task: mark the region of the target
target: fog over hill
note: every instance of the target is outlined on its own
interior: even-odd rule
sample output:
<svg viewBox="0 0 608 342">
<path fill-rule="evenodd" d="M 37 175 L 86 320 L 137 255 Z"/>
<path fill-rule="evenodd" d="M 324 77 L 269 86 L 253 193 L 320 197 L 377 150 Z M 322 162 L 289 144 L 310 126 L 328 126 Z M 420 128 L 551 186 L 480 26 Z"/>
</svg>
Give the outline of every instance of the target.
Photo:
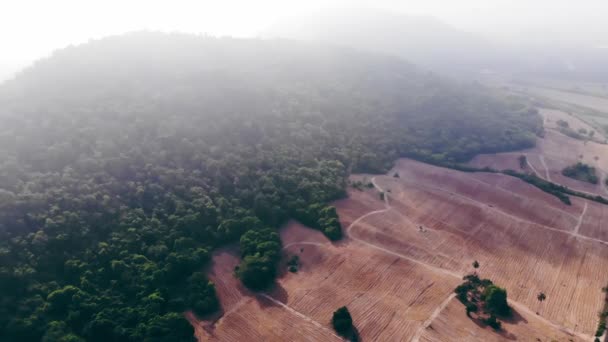
<svg viewBox="0 0 608 342">
<path fill-rule="evenodd" d="M 462 71 L 490 67 L 495 55 L 496 46 L 478 36 L 460 31 L 432 17 L 410 16 L 379 10 L 357 10 L 352 9 L 320 12 L 285 19 L 278 22 L 261 34 L 266 37 L 283 37 L 307 40 L 315 40 L 354 47 L 399 56 L 415 64 L 439 71 Z"/>
<path fill-rule="evenodd" d="M 539 116 L 524 104 L 494 95 L 480 87 L 453 84 L 397 58 L 317 44 L 281 40 L 219 39 L 193 35 L 140 32 L 111 37 L 57 51 L 0 86 L 0 260 L 0 341 L 191 341 L 194 330 L 183 317 L 183 311 L 192 310 L 200 317 L 220 309 L 214 286 L 201 271 L 209 261 L 211 251 L 229 243 L 238 243 L 243 258 L 235 275 L 252 290 L 268 287 L 276 278 L 281 246 L 276 229 L 293 218 L 337 241 L 343 235 L 336 211 L 329 203 L 345 196 L 349 172 L 387 172 L 397 157 L 406 156 L 437 162 L 467 161 L 472 155 L 532 147 L 541 128 Z"/>
<path fill-rule="evenodd" d="M 460 76 L 464 74 L 470 76 L 482 72 L 524 73 L 569 78 L 583 78 L 595 80 L 608 79 L 608 50 L 588 42 L 561 41 L 549 38 L 545 41 L 532 40 L 508 41 L 489 38 L 478 33 L 469 33 L 455 28 L 429 16 L 414 16 L 381 10 L 359 9 L 341 9 L 321 11 L 282 19 L 260 34 L 265 37 L 282 37 L 296 39 L 320 41 L 400 56 L 416 64 L 439 72 Z"/>
</svg>

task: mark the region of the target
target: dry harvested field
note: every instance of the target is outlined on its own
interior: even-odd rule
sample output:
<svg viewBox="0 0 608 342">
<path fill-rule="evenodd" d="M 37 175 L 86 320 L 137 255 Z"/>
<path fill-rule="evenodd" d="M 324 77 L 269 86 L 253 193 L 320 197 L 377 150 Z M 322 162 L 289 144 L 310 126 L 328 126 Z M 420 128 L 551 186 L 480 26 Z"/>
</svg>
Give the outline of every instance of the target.
<svg viewBox="0 0 608 342">
<path fill-rule="evenodd" d="M 608 257 L 607 233 L 600 224 L 607 207 L 574 198 L 572 207 L 565 205 L 555 198 L 515 178 L 497 174 L 459 172 L 402 159 L 387 175 L 379 176 L 360 175 L 358 179 L 373 183 L 378 189 L 349 190 L 349 198 L 335 203 L 347 236 L 341 243 L 332 244 L 320 233 L 292 222 L 281 230 L 285 256 L 300 255 L 300 267 L 297 273 L 283 272 L 274 289 L 262 294 L 251 294 L 235 282 L 232 272 L 239 259 L 231 250 L 216 251 L 209 275 L 216 284 L 224 313 L 200 322 L 189 316 L 196 328 L 199 340 L 239 341 L 243 340 L 290 341 L 323 341 L 340 340 L 332 332 L 330 322 L 332 311 L 347 304 L 363 341 L 498 341 L 502 340 L 541 341 L 590 340 L 598 321 L 597 314 L 603 304 L 602 288 L 608 281 L 608 273 L 603 271 Z M 480 261 L 480 274 L 507 288 L 516 317 L 505 324 L 504 332 L 498 333 L 467 318 L 462 305 L 453 298 L 452 292 L 464 274 L 472 271 L 472 260 Z M 548 299 L 540 305 L 536 298 L 541 290 Z M 387 194 L 387 202 L 383 204 L 378 195 L 380 188 Z M 399 179 L 391 176 L 399 171 Z"/>
<path fill-rule="evenodd" d="M 534 78 L 530 79 L 526 79 L 524 82 L 518 83 L 522 86 L 531 85 L 538 87 L 559 90 L 572 93 L 580 93 L 598 97 L 608 97 L 608 87 L 605 83 L 591 82 L 572 80 L 565 80 L 541 78 Z"/>
<path fill-rule="evenodd" d="M 595 96 L 559 90 L 539 87 L 530 86 L 523 87 L 525 92 L 548 98 L 555 101 L 573 104 L 578 106 L 590 108 L 601 112 L 608 113 L 608 98 Z"/>
<path fill-rule="evenodd" d="M 206 318 L 202 320 L 189 313 L 185 315 L 194 326 L 196 336 L 199 341 L 340 341 L 333 331 L 284 306 L 280 302 L 246 290 L 233 275 L 234 267 L 239 263 L 239 258 L 235 248 L 225 248 L 214 253 L 212 264 L 208 273 L 211 280 L 215 283 L 222 310 L 217 316 Z"/>
<path fill-rule="evenodd" d="M 282 301 L 295 310 L 324 324 L 328 324 L 335 309 L 346 304 L 355 320 L 362 340 L 375 341 L 393 341 L 406 340 L 415 334 L 440 303 L 450 296 L 459 279 L 443 272 L 377 249 L 357 241 L 349 241 L 335 246 L 328 243 L 316 245 L 294 243 L 287 245 L 286 252 L 290 254 L 299 254 L 302 266 L 297 274 L 288 274 L 279 281 L 279 286 L 269 294 Z M 283 235 L 290 235 L 292 230 L 301 230 L 305 227 L 293 226 L 283 231 Z"/>
<path fill-rule="evenodd" d="M 601 288 L 608 282 L 608 273 L 602 271 L 608 259 L 608 245 L 597 240 L 598 232 L 590 236 L 584 228 L 585 218 L 596 223 L 594 229 L 600 233 L 603 229 L 586 214 L 581 218 L 586 201 L 575 199 L 573 206 L 566 206 L 551 196 L 516 179 L 503 175 L 457 172 L 402 159 L 396 167 L 402 178 L 377 177 L 376 181 L 381 188 L 391 189 L 392 210 L 382 215 L 373 215 L 363 220 L 351 230 L 351 236 L 378 244 L 398 253 L 410 256 L 425 263 L 461 274 L 471 271 L 471 262 L 478 259 L 481 264 L 480 274 L 507 288 L 511 299 L 532 310 L 538 310 L 542 317 L 558 325 L 583 334 L 591 334 L 597 323 L 597 313 L 603 305 Z M 536 295 L 541 291 L 554 301 L 546 300 L 539 309 Z M 523 183 L 521 187 L 509 186 L 502 188 L 500 179 L 515 183 Z"/>
<path fill-rule="evenodd" d="M 540 109 L 539 112 L 543 118 L 545 128 L 552 129 L 558 129 L 557 121 L 562 120 L 568 122 L 570 128 L 576 131 L 580 129 L 584 129 L 588 131 L 595 131 L 595 133 L 599 138 L 602 133 L 597 131 L 589 124 L 582 120 L 576 116 L 557 109 Z"/>
<path fill-rule="evenodd" d="M 608 283 L 608 272 L 604 272 L 608 258 L 608 227 L 602 223 L 608 216 L 608 206 L 572 197 L 572 206 L 565 205 L 553 196 L 515 178 L 499 174 L 460 172 L 403 159 L 386 175 L 354 175 L 351 180 L 363 182 L 363 190 L 350 188 L 348 198 L 335 202 L 346 237 L 342 242 L 332 244 L 319 232 L 292 221 L 281 230 L 285 261 L 293 254 L 300 256 L 300 264 L 298 273 L 288 273 L 284 264 L 275 288 L 263 293 L 250 293 L 233 277 L 233 270 L 239 261 L 237 249 L 233 247 L 216 251 L 208 273 L 215 283 L 222 307 L 221 314 L 201 320 L 188 313 L 199 341 L 339 341 L 330 324 L 332 312 L 343 305 L 348 306 L 362 341 L 571 341 L 592 340 L 604 298 L 601 288 Z M 474 166 L 519 169 L 518 155 L 526 154 L 530 172 L 579 190 L 602 194 L 607 190 L 602 186 L 593 186 L 561 176 L 560 169 L 581 159 L 596 166 L 600 170 L 608 169 L 608 146 L 578 141 L 549 129 L 544 139 L 539 139 L 537 147 L 521 152 L 479 156 L 472 161 Z M 471 264 L 474 259 L 480 262 L 479 274 L 506 288 L 515 314 L 500 333 L 466 317 L 464 307 L 454 298 L 453 290 L 464 275 L 473 271 Z M 543 110 L 545 125 L 549 126 L 567 113 Z M 568 120 L 574 128 L 586 124 L 573 118 Z M 541 291 L 548 297 L 540 304 L 536 297 Z M 380 200 L 379 191 L 386 193 L 385 201 Z"/>
<path fill-rule="evenodd" d="M 516 314 L 514 319 L 502 323 L 503 327 L 503 331 L 498 334 L 488 327 L 482 326 L 463 315 L 464 307 L 461 303 L 456 300 L 452 300 L 448 304 L 433 321 L 420 337 L 420 341 L 434 342 L 470 341 L 487 342 L 513 340 L 522 341 L 588 341 L 577 336 L 573 336 L 549 325 L 534 314 Z"/>
<path fill-rule="evenodd" d="M 517 158 L 523 154 L 527 156 L 529 164 L 524 171 L 533 172 L 541 177 L 576 190 L 604 196 L 608 196 L 608 190 L 602 182 L 608 174 L 608 145 L 588 141 L 586 142 L 568 137 L 552 129 L 556 121 L 562 119 L 568 121 L 572 127 L 589 129 L 591 127 L 574 117 L 560 111 L 544 109 L 540 111 L 543 116 L 547 129 L 544 138 L 537 139 L 537 144 L 535 148 L 519 152 L 479 155 L 469 163 L 474 166 L 481 167 L 489 166 L 498 169 L 508 169 L 521 170 Z M 564 176 L 560 173 L 564 168 L 579 161 L 594 166 L 601 181 L 596 185 L 576 180 Z"/>
</svg>

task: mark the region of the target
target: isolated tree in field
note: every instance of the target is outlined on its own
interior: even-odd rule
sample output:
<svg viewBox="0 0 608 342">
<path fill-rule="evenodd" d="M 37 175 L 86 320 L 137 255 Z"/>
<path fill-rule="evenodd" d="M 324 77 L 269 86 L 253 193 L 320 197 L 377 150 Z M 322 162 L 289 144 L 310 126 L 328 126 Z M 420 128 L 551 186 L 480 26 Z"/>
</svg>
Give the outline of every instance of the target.
<svg viewBox="0 0 608 342">
<path fill-rule="evenodd" d="M 539 307 L 541 303 L 546 299 L 546 295 L 542 292 L 540 292 L 537 296 L 537 298 L 539 302 Z M 538 312 L 537 313 L 538 315 Z"/>
<path fill-rule="evenodd" d="M 380 192 L 379 195 L 380 200 L 384 200 L 385 196 L 384 192 Z"/>
<path fill-rule="evenodd" d="M 520 155 L 518 158 L 519 164 L 521 169 L 525 169 L 527 165 L 527 157 L 524 155 Z"/>
<path fill-rule="evenodd" d="M 472 264 L 472 266 L 476 269 L 478 269 L 480 265 L 478 261 L 476 259 Z"/>
<path fill-rule="evenodd" d="M 546 295 L 542 292 L 540 292 L 537 297 L 537 298 L 539 301 L 540 302 L 544 301 L 546 299 Z"/>
<path fill-rule="evenodd" d="M 400 178 L 400 176 L 398 172 L 395 172 L 393 176 L 395 178 Z"/>
<path fill-rule="evenodd" d="M 332 319 L 332 324 L 335 330 L 338 334 L 342 336 L 346 336 L 351 334 L 353 330 L 353 325 L 352 318 L 347 308 L 348 307 L 343 306 L 334 312 Z"/>
</svg>

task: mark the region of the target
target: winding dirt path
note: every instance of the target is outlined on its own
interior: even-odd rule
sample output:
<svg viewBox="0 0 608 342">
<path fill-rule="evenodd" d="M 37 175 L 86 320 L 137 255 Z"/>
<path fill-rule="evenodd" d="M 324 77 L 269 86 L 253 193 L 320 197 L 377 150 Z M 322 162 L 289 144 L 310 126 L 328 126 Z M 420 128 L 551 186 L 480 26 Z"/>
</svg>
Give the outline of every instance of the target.
<svg viewBox="0 0 608 342">
<path fill-rule="evenodd" d="M 579 218 L 578 219 L 576 226 L 574 228 L 574 235 L 579 236 L 579 230 L 582 223 L 583 218 L 587 210 L 588 206 L 588 202 L 585 201 L 583 210 Z"/>
<path fill-rule="evenodd" d="M 549 170 L 546 163 L 543 155 L 541 154 L 539 154 L 539 158 L 542 165 L 545 170 L 546 178 L 547 181 L 551 182 L 551 179 Z"/>
</svg>

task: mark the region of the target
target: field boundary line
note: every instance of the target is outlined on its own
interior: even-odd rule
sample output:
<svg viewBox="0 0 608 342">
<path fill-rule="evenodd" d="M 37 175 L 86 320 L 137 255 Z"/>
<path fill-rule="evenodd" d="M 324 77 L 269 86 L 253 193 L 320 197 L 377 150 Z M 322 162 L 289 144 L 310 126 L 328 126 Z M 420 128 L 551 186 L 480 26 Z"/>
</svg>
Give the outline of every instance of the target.
<svg viewBox="0 0 608 342">
<path fill-rule="evenodd" d="M 587 210 L 588 206 L 588 202 L 586 201 L 585 201 L 583 210 L 580 216 L 574 229 L 574 233 L 575 235 L 579 235 L 579 230 L 583 220 L 583 218 Z"/>
<path fill-rule="evenodd" d="M 411 342 L 418 342 L 420 338 L 424 332 L 449 304 L 452 299 L 456 297 L 456 293 L 452 293 L 443 301 L 440 304 L 427 319 L 418 330 L 415 335 L 411 340 Z"/>
<path fill-rule="evenodd" d="M 546 178 L 547 181 L 552 182 L 550 175 L 550 173 L 547 165 L 545 161 L 544 156 L 544 155 L 540 153 L 538 154 L 539 158 L 539 159 L 545 170 Z"/>
<path fill-rule="evenodd" d="M 524 222 L 529 224 L 533 227 L 549 230 L 561 233 L 586 240 L 598 242 L 605 245 L 608 245 L 608 241 L 603 240 L 583 235 L 576 234 L 571 231 L 564 230 L 549 226 L 541 223 L 533 222 L 523 218 L 515 216 L 506 212 L 495 207 L 489 207 L 488 204 L 479 201 L 467 196 L 451 191 L 428 185 L 423 185 L 416 183 L 414 187 L 430 189 L 437 191 L 445 192 L 462 198 L 471 202 L 476 203 L 488 209 L 499 213 L 520 222 Z M 413 182 L 409 182 L 410 184 Z"/>
<path fill-rule="evenodd" d="M 472 177 L 473 176 L 466 175 L 467 179 L 471 181 L 477 182 L 486 186 L 490 186 L 494 189 L 510 194 L 515 197 L 520 198 L 524 200 L 531 201 L 536 201 L 530 198 L 523 195 L 518 194 L 512 191 L 505 189 L 504 188 Z M 571 217 L 578 220 L 578 217 L 561 209 L 543 203 L 542 205 L 547 208 L 557 211 L 563 214 Z M 538 176 L 542 179 L 544 177 Z M 505 176 L 504 174 L 499 176 Z M 532 168 L 531 164 L 530 165 Z M 536 170 L 535 171 L 536 174 Z"/>
<path fill-rule="evenodd" d="M 320 329 L 328 332 L 340 340 L 344 339 L 335 334 L 335 332 L 308 316 L 303 314 L 282 302 L 265 293 L 260 293 L 258 295 L 269 300 L 273 303 L 283 308 L 292 314 L 297 316 L 307 321 L 315 326 Z"/>
</svg>

